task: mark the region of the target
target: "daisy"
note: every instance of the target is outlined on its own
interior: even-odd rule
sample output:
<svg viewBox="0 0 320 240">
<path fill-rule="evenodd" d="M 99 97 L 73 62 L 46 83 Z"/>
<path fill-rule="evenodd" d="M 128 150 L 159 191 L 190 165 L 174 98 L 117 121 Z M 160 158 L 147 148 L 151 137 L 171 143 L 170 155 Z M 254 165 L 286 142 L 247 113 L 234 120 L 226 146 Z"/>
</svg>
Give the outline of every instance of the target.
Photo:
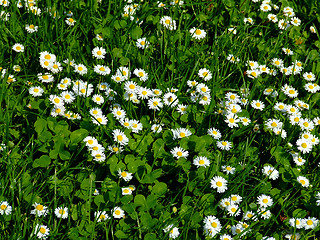
<svg viewBox="0 0 320 240">
<path fill-rule="evenodd" d="M 57 218 L 59 218 L 66 219 L 68 216 L 68 208 L 66 207 L 59 207 L 57 208 L 56 208 L 54 212 Z"/>
<path fill-rule="evenodd" d="M 96 115 L 98 116 L 91 117 L 93 123 L 97 125 L 106 125 L 108 122 L 108 118 L 106 116 L 102 115 Z"/>
<path fill-rule="evenodd" d="M 181 157 L 187 158 L 189 154 L 189 152 L 180 147 L 176 147 L 174 148 L 170 151 L 173 156 L 174 157 L 178 159 Z"/>
<path fill-rule="evenodd" d="M 169 92 L 167 93 L 163 96 L 163 98 L 164 104 L 171 107 L 175 107 L 179 102 L 177 96 L 173 93 Z"/>
<path fill-rule="evenodd" d="M 228 119 L 225 119 L 225 121 L 228 125 L 231 128 L 235 127 L 239 127 L 238 122 L 240 122 L 240 119 L 236 116 L 238 115 L 233 114 L 229 114 L 225 117 Z"/>
<path fill-rule="evenodd" d="M 239 58 L 234 56 L 233 54 L 229 54 L 227 57 L 227 61 L 228 59 L 231 63 L 235 63 L 240 61 L 240 59 Z"/>
<path fill-rule="evenodd" d="M 74 72 L 75 72 L 83 76 L 83 75 L 87 74 L 88 71 L 86 66 L 82 64 L 77 64 L 79 65 L 75 65 L 74 68 L 75 68 Z"/>
<path fill-rule="evenodd" d="M 251 102 L 251 106 L 255 109 L 261 110 L 262 111 L 264 109 L 265 105 L 264 103 L 258 100 L 254 100 Z"/>
<path fill-rule="evenodd" d="M 305 90 L 306 90 L 311 93 L 317 93 L 315 92 L 319 91 L 319 86 L 317 84 L 313 83 L 308 83 L 304 85 Z"/>
<path fill-rule="evenodd" d="M 46 216 L 48 212 L 48 210 L 46 206 L 42 205 L 39 203 L 35 202 L 32 206 L 34 207 L 34 210 L 31 210 L 31 214 L 38 216 L 38 217 L 42 216 Z"/>
<path fill-rule="evenodd" d="M 151 130 L 155 133 L 160 133 L 162 130 L 162 125 L 160 124 L 154 124 L 151 126 Z"/>
<path fill-rule="evenodd" d="M 191 131 L 185 128 L 180 128 L 176 129 L 171 129 L 171 130 L 173 134 L 173 140 L 181 138 L 188 137 L 192 135 Z"/>
<path fill-rule="evenodd" d="M 92 96 L 92 101 L 97 104 L 100 105 L 104 103 L 104 99 L 103 96 L 99 95 L 100 94 L 96 94 Z"/>
<path fill-rule="evenodd" d="M 160 20 L 160 24 L 161 24 L 166 28 L 170 30 L 176 30 L 176 21 L 174 20 L 172 20 L 172 18 L 168 16 L 163 16 Z"/>
<path fill-rule="evenodd" d="M 50 68 L 48 69 L 53 73 L 57 73 L 62 71 L 63 70 L 63 66 L 62 68 L 61 63 L 57 62 L 53 62 Z"/>
<path fill-rule="evenodd" d="M 299 125 L 302 130 L 311 131 L 314 129 L 314 124 L 312 120 L 305 118 L 306 119 L 301 118 L 299 122 Z"/>
<path fill-rule="evenodd" d="M 66 18 L 65 23 L 66 21 L 67 25 L 72 26 L 74 26 L 76 22 L 76 20 L 74 20 L 74 19 L 70 17 L 71 18 Z"/>
<path fill-rule="evenodd" d="M 168 225 L 165 229 L 162 230 L 166 233 L 169 232 L 169 238 L 170 238 L 174 239 L 178 237 L 180 233 L 179 234 L 179 229 L 172 224 Z"/>
<path fill-rule="evenodd" d="M 103 59 L 105 58 L 106 50 L 104 48 L 100 47 L 95 47 L 92 51 L 93 58 L 94 57 L 98 59 Z"/>
<path fill-rule="evenodd" d="M 136 45 L 137 47 L 143 49 L 148 48 L 149 44 L 149 42 L 145 40 L 147 39 L 145 38 L 139 38 L 138 40 L 137 38 Z"/>
<path fill-rule="evenodd" d="M 111 212 L 114 218 L 119 219 L 125 217 L 125 214 L 123 210 L 119 207 L 114 207 L 112 211 Z"/>
<path fill-rule="evenodd" d="M 293 156 L 293 161 L 297 164 L 295 165 L 300 166 L 305 165 L 303 164 L 307 161 L 306 160 L 299 156 Z"/>
<path fill-rule="evenodd" d="M 299 177 L 298 175 L 297 180 L 302 186 L 307 188 L 308 186 L 309 188 L 309 181 L 306 177 L 300 176 Z"/>
<path fill-rule="evenodd" d="M 132 132 L 136 133 L 140 132 L 143 128 L 142 124 L 137 120 L 131 120 L 129 121 L 130 127 L 132 130 Z"/>
<path fill-rule="evenodd" d="M 269 219 L 272 215 L 271 211 L 269 210 L 264 209 L 266 208 L 260 208 L 258 211 L 260 215 L 261 218 L 264 219 Z"/>
<path fill-rule="evenodd" d="M 118 171 L 118 176 L 124 180 L 128 182 L 129 181 L 133 178 L 132 173 L 130 173 L 126 171 L 122 171 L 120 168 Z"/>
<path fill-rule="evenodd" d="M 312 33 L 316 33 L 316 29 L 312 26 L 310 26 L 310 32 Z"/>
<path fill-rule="evenodd" d="M 127 145 L 129 141 L 129 140 L 126 136 L 121 130 L 117 129 L 113 130 L 113 135 L 114 141 L 119 143 L 121 145 Z"/>
<path fill-rule="evenodd" d="M 112 153 L 116 153 L 117 154 L 122 152 L 123 151 L 123 147 L 122 146 L 112 145 L 113 146 L 108 146 L 108 150 L 112 152 Z"/>
<path fill-rule="evenodd" d="M 279 175 L 279 172 L 273 167 L 269 165 L 265 166 L 264 166 L 262 170 L 262 173 L 270 179 L 274 180 L 278 179 Z"/>
<path fill-rule="evenodd" d="M 213 237 L 221 231 L 222 227 L 220 222 L 219 219 L 212 215 L 208 215 L 210 216 L 206 216 L 203 221 L 204 225 L 204 230 L 206 234 L 206 235 L 210 235 L 210 237 Z"/>
<path fill-rule="evenodd" d="M 312 150 L 312 145 L 309 140 L 302 139 L 298 139 L 296 143 L 298 150 L 302 152 L 303 154 L 308 153 Z"/>
<path fill-rule="evenodd" d="M 96 34 L 95 38 L 99 41 L 103 41 L 103 36 L 100 34 Z"/>
<path fill-rule="evenodd" d="M 193 160 L 193 164 L 198 168 L 201 166 L 205 167 L 205 168 L 210 166 L 210 162 L 208 158 L 203 156 L 198 156 Z"/>
<path fill-rule="evenodd" d="M 50 230 L 47 226 L 43 225 L 37 224 L 35 228 L 34 234 L 36 234 L 39 239 L 46 239 L 49 235 Z"/>
<path fill-rule="evenodd" d="M 287 55 L 293 55 L 293 51 L 288 48 L 282 48 L 283 52 Z"/>
<path fill-rule="evenodd" d="M 110 217 L 106 212 L 107 211 L 96 211 L 95 213 L 94 211 L 94 216 L 97 222 L 100 222 L 105 221 L 111 218 Z"/>
<path fill-rule="evenodd" d="M 253 211 L 248 211 L 244 213 L 243 216 L 244 220 L 254 219 L 255 215 Z"/>
<path fill-rule="evenodd" d="M 36 86 L 34 87 L 30 87 L 29 90 L 29 94 L 33 96 L 34 97 L 42 96 L 44 91 L 40 86 Z"/>
<path fill-rule="evenodd" d="M 319 220 L 314 217 L 310 217 L 310 216 L 304 220 L 304 227 L 306 230 L 311 229 L 312 229 L 316 228 L 319 222 Z"/>
<path fill-rule="evenodd" d="M 291 19 L 290 23 L 295 26 L 299 26 L 301 24 L 301 20 L 299 18 L 295 17 L 291 18 Z"/>
<path fill-rule="evenodd" d="M 251 69 L 253 70 L 248 70 L 247 69 L 246 74 L 248 77 L 253 79 L 258 77 L 261 73 L 259 69 Z"/>
<path fill-rule="evenodd" d="M 219 193 L 222 193 L 226 191 L 227 189 L 227 179 L 226 181 L 223 177 L 217 176 L 216 176 L 212 178 L 210 182 L 211 184 L 211 188 L 217 189 L 218 194 Z"/>
<path fill-rule="evenodd" d="M 153 95 L 151 90 L 149 88 L 143 87 L 138 87 L 137 90 L 137 94 L 140 99 L 149 99 Z"/>
<path fill-rule="evenodd" d="M 227 165 L 223 165 L 221 168 L 223 172 L 224 172 L 229 175 L 230 174 L 234 174 L 235 172 L 235 168 L 228 165 L 226 166 Z"/>
<path fill-rule="evenodd" d="M 283 65 L 284 63 L 282 59 L 277 58 L 273 58 L 271 61 L 272 65 L 273 65 L 279 68 L 283 67 Z"/>
<path fill-rule="evenodd" d="M 234 204 L 232 204 L 228 206 L 226 210 L 227 210 L 227 214 L 230 216 L 235 216 L 235 217 L 239 215 L 240 215 L 241 211 L 238 205 Z"/>
<path fill-rule="evenodd" d="M 206 37 L 206 32 L 204 30 L 195 28 L 194 26 L 191 30 L 190 28 L 190 33 L 192 37 L 193 38 L 198 39 L 198 40 Z"/>
<path fill-rule="evenodd" d="M 94 196 L 96 196 L 100 194 L 99 190 L 97 189 L 95 189 L 93 193 Z"/>
<path fill-rule="evenodd" d="M 24 52 L 24 46 L 22 44 L 18 43 L 17 43 L 13 45 L 12 49 L 16 52 Z"/>
<path fill-rule="evenodd" d="M 61 97 L 60 97 L 56 95 L 50 95 L 49 97 L 49 101 L 56 106 L 60 106 L 64 105 L 64 102 Z"/>
<path fill-rule="evenodd" d="M 266 4 L 264 3 L 260 5 L 260 10 L 264 12 L 268 12 L 271 11 L 271 6 L 268 4 Z"/>
<path fill-rule="evenodd" d="M 177 108 L 175 109 L 182 115 L 184 114 L 188 111 L 186 111 L 188 107 L 188 105 L 178 104 Z"/>
<path fill-rule="evenodd" d="M 260 206 L 260 207 L 265 208 L 272 206 L 273 202 L 272 198 L 271 197 L 264 194 L 261 195 L 257 197 L 257 201 Z"/>
<path fill-rule="evenodd" d="M 118 83 L 121 82 L 125 81 L 127 79 L 121 74 L 118 73 L 112 76 L 111 77 L 112 80 Z"/>
<path fill-rule="evenodd" d="M 244 18 L 244 23 L 248 23 L 252 25 L 254 24 L 252 23 L 254 23 L 252 18 L 248 17 L 250 18 Z"/>
<path fill-rule="evenodd" d="M 122 195 L 132 195 L 132 190 L 128 187 L 124 188 L 122 188 L 121 191 L 122 191 Z"/>
<path fill-rule="evenodd" d="M 38 26 L 36 26 L 32 24 L 28 25 L 30 24 L 26 24 L 25 28 L 28 33 L 33 33 L 38 31 Z"/>
<path fill-rule="evenodd" d="M 44 83 L 49 83 L 54 81 L 54 77 L 49 73 L 42 74 L 40 73 L 37 75 L 39 80 Z"/>
<path fill-rule="evenodd" d="M 3 215 L 10 215 L 12 212 L 12 208 L 7 201 L 1 201 L 0 204 L 0 214 Z"/>
<path fill-rule="evenodd" d="M 212 79 L 212 75 L 211 71 L 205 68 L 203 68 L 199 70 L 198 75 L 198 76 L 206 81 L 210 80 Z"/>
<path fill-rule="evenodd" d="M 315 75 L 311 72 L 305 72 L 303 75 L 304 79 L 307 81 L 314 81 L 315 79 Z"/>
<path fill-rule="evenodd" d="M 267 16 L 269 21 L 272 21 L 274 23 L 278 22 L 278 19 L 276 15 L 274 14 L 268 14 L 268 16 Z"/>
<path fill-rule="evenodd" d="M 61 106 L 54 106 L 52 110 L 51 111 L 50 115 L 54 117 L 60 116 L 64 116 L 65 112 L 65 108 L 62 104 Z"/>
<path fill-rule="evenodd" d="M 104 76 L 110 74 L 111 71 L 109 67 L 104 65 L 96 65 L 94 68 L 94 72 L 95 72 L 100 75 Z"/>
<path fill-rule="evenodd" d="M 156 110 L 160 111 L 163 106 L 162 99 L 155 97 L 152 98 L 148 100 L 148 105 L 149 109 Z"/>
<path fill-rule="evenodd" d="M 243 117 L 238 118 L 240 119 L 240 121 L 244 126 L 248 126 L 251 122 L 251 120 L 249 118 Z"/>
<path fill-rule="evenodd" d="M 299 218 L 290 218 L 289 220 L 289 224 L 290 226 L 295 228 L 300 229 L 304 227 L 304 223 L 303 219 Z"/>
<path fill-rule="evenodd" d="M 288 22 L 283 19 L 281 19 L 280 21 L 279 19 L 278 25 L 279 29 L 283 30 L 287 30 L 285 29 L 289 28 L 290 25 L 289 22 Z"/>
<path fill-rule="evenodd" d="M 66 104 L 70 104 L 71 103 L 75 100 L 75 96 L 74 96 L 73 92 L 68 91 L 64 91 L 60 93 L 62 94 L 60 95 L 62 99 Z"/>
<path fill-rule="evenodd" d="M 146 71 L 142 69 L 135 69 L 133 73 L 140 79 L 138 80 L 145 82 L 148 78 L 148 73 L 144 72 Z"/>
<path fill-rule="evenodd" d="M 217 143 L 217 147 L 220 149 L 229 151 L 232 147 L 232 144 L 228 141 L 218 141 Z"/>
</svg>

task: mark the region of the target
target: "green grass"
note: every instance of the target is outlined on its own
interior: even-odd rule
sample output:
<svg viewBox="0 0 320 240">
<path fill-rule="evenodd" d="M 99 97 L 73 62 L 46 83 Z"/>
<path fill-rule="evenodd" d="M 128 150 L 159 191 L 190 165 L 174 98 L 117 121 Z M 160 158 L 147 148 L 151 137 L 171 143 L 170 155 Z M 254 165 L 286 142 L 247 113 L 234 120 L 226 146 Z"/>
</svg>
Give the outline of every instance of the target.
<svg viewBox="0 0 320 240">
<path fill-rule="evenodd" d="M 320 45 L 318 29 L 320 18 L 317 12 L 319 5 L 318 1 L 274 1 L 280 10 L 260 11 L 261 2 L 255 3 L 250 0 L 186 1 L 180 6 L 163 1 L 167 8 L 158 7 L 156 1 L 133 1 L 139 6 L 134 12 L 132 21 L 123 15 L 126 2 L 121 0 L 113 1 L 39 1 L 36 5 L 42 10 L 39 16 L 24 8 L 17 8 L 17 1 L 13 0 L 8 7 L 0 5 L 0 12 L 9 13 L 8 21 L 0 18 L 0 65 L 2 74 L 0 92 L 0 163 L 0 217 L 1 239 L 37 239 L 36 225 L 45 225 L 49 230 L 48 239 L 169 239 L 172 234 L 163 230 L 171 224 L 179 230 L 178 239 L 209 239 L 204 230 L 206 216 L 216 216 L 222 228 L 211 239 L 219 239 L 225 233 L 236 239 L 286 239 L 285 235 L 299 233 L 302 239 L 319 239 L 319 223 L 312 229 L 291 226 L 289 220 L 295 218 L 320 218 L 317 194 L 320 190 L 319 159 L 319 147 L 316 143 L 308 153 L 301 152 L 296 143 L 303 131 L 303 126 L 290 124 L 289 115 L 274 109 L 276 102 L 292 105 L 298 99 L 309 105 L 308 109 L 297 109 L 309 122 L 319 116 L 320 91 L 313 92 L 306 91 L 303 73 L 313 72 L 317 84 L 320 71 Z M 156 111 L 151 109 L 147 99 L 138 98 L 138 103 L 125 99 L 125 83 L 130 80 L 142 87 L 161 90 L 160 99 L 173 88 L 178 99 Z M 81 119 L 64 116 L 51 116 L 53 105 L 50 101 L 50 95 L 60 95 L 59 82 L 68 76 L 73 82 L 66 90 L 75 93 L 75 101 L 64 105 L 66 110 L 79 115 Z M 229 92 L 248 100 L 248 105 L 237 104 L 242 108 L 232 118 L 246 117 L 252 121 L 247 126 L 241 123 L 231 129 L 226 122 L 227 110 L 226 97 Z M 279 19 L 290 19 L 283 15 L 283 8 L 290 6 L 302 24 L 283 30 L 267 18 L 269 13 L 276 14 Z M 144 128 L 136 133 L 121 124 L 111 110 L 118 103 L 128 119 L 139 121 Z M 41 67 L 39 57 L 44 50 L 55 55 L 63 70 L 57 73 Z M 287 68 L 297 59 L 304 66 L 300 74 L 285 75 L 271 63 L 274 58 L 281 58 Z M 94 137 L 104 148 L 105 160 L 98 163 L 83 139 L 89 136 Z M 234 217 L 219 206 L 222 199 L 229 198 L 233 193 L 243 198 Z M 278 71 L 275 76 L 264 73 L 255 78 L 250 78 L 248 60 Z M 266 219 L 260 214 L 257 198 L 263 194 L 270 196 L 274 202 L 268 207 L 272 215 Z M 118 155 L 107 148 L 114 145 L 120 147 L 112 133 L 119 128 L 129 140 Z M 282 122 L 287 137 L 281 137 L 268 128 L 266 122 L 270 119 L 277 119 Z M 87 92 L 91 83 L 94 91 L 88 97 L 76 96 L 75 82 L 80 79 L 88 84 L 84 88 Z M 201 89 L 190 85 L 190 80 L 203 84 L 210 90 L 208 105 L 201 104 Z M 226 191 L 220 193 L 210 185 L 215 176 L 223 177 L 228 183 Z M 116 82 L 111 79 L 120 67 L 127 67 L 131 74 L 128 80 Z M 84 64 L 89 72 L 82 76 L 74 71 L 74 67 L 64 63 L 65 59 L 74 60 L 75 64 Z M 99 108 L 108 120 L 107 124 L 95 124 L 99 116 L 92 118 L 89 111 L 93 108 Z M 279 177 L 274 181 L 261 172 L 267 164 L 279 171 Z M 46 216 L 31 215 L 35 202 L 49 208 Z M 176 30 L 168 30 L 160 21 L 166 15 L 176 21 Z M 172 129 L 187 128 L 193 135 L 175 139 Z M 208 167 L 198 167 L 192 162 L 197 156 L 206 157 L 211 162 Z M 96 73 L 93 68 L 98 64 L 108 66 L 112 73 L 103 76 Z M 189 155 L 178 159 L 170 153 L 176 146 L 188 151 Z M 291 98 L 282 90 L 286 83 L 299 92 L 297 98 Z M 196 40 L 189 31 L 194 27 L 206 32 L 206 38 Z M 97 59 L 91 53 L 96 46 L 106 50 L 105 59 Z M 57 207 L 68 207 L 67 219 L 58 218 L 54 212 Z M 149 80 L 142 81 L 133 73 L 136 68 L 145 70 Z M 45 91 L 37 98 L 28 92 L 32 86 L 39 86 Z M 298 167 L 289 151 L 297 152 L 306 162 Z M 197 74 L 204 67 L 212 73 L 212 78 L 206 81 Z M 37 77 L 39 73 L 53 75 L 54 81 L 46 84 Z M 233 146 L 229 151 L 219 149 L 217 141 L 229 141 Z M 132 173 L 132 179 L 128 182 L 118 176 L 118 169 Z M 245 222 L 248 227 L 239 234 L 233 234 L 231 228 Z M 108 83 L 114 93 L 113 97 L 97 87 L 102 83 Z M 210 128 L 217 128 L 223 137 L 219 140 L 207 134 Z M 150 45 L 142 50 L 136 46 L 137 39 L 144 37 Z M 125 217 L 114 218 L 111 211 L 118 206 L 124 211 Z M 266 106 L 263 110 L 253 108 L 250 103 L 255 100 L 261 100 Z M 310 186 L 304 187 L 297 180 L 297 176 L 305 176 L 310 182 Z M 100 221 L 95 216 L 96 211 L 105 211 L 110 217 Z M 104 103 L 99 105 L 92 101 L 93 94 L 103 95 Z M 26 23 L 38 26 L 38 32 L 26 33 Z M 69 26 L 65 21 L 70 10 L 73 14 L 74 26 Z M 317 140 L 319 136 L 319 123 L 309 131 Z M 256 219 L 244 220 L 244 213 L 250 210 L 256 215 Z M 177 112 L 176 103 L 188 105 L 184 114 Z M 12 208 L 12 213 L 2 214 L 5 200 Z M 221 166 L 232 166 L 235 170 L 235 174 L 227 174 Z M 17 52 L 12 49 L 17 42 L 24 46 L 24 52 Z M 151 131 L 152 124 L 162 124 L 162 132 Z M 275 97 L 263 93 L 268 87 L 278 93 Z M 133 194 L 123 195 L 122 188 L 131 186 Z M 295 54 L 286 56 L 281 48 L 288 48 Z M 253 25 L 243 22 L 248 16 L 254 21 Z M 233 62 L 227 59 L 230 53 L 239 61 Z M 104 37 L 102 42 L 96 39 L 97 33 Z M 228 28 L 236 28 L 237 34 L 231 33 Z M 316 27 L 316 33 L 310 32 L 310 26 Z M 20 65 L 20 71 L 14 71 L 14 65 Z M 197 91 L 199 99 L 192 98 Z M 242 89 L 250 90 L 246 95 Z"/>
</svg>

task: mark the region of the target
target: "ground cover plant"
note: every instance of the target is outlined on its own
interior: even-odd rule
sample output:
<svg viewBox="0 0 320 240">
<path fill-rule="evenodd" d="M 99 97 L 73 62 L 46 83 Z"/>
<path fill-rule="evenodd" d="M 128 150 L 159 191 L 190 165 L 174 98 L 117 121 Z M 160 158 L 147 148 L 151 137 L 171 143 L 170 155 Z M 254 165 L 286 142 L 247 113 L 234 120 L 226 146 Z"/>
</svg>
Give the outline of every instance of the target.
<svg viewBox="0 0 320 240">
<path fill-rule="evenodd" d="M 239 239 L 316 239 L 320 236 L 319 111 L 320 98 L 318 80 L 320 72 L 319 37 L 320 5 L 319 1 L 255 0 L 138 1 L 76 0 L 70 1 L 0 0 L 0 198 L 0 239 L 218 239 L 222 240 Z"/>
</svg>

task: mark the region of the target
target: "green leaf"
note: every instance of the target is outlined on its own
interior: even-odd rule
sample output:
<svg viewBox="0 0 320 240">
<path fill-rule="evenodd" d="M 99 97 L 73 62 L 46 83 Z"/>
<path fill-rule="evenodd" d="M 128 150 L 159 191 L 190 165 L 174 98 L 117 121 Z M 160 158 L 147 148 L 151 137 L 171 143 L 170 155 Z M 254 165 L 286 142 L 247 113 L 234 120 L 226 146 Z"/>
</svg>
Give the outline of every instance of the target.
<svg viewBox="0 0 320 240">
<path fill-rule="evenodd" d="M 147 233 L 144 238 L 144 240 L 158 240 L 155 233 Z"/>
<path fill-rule="evenodd" d="M 158 169 L 154 170 L 154 171 L 150 173 L 145 175 L 144 178 L 139 182 L 144 183 L 154 183 L 156 179 L 160 177 L 162 173 L 162 169 Z"/>
<path fill-rule="evenodd" d="M 307 214 L 307 212 L 305 210 L 301 209 L 297 209 L 293 211 L 292 216 L 294 218 L 304 218 Z"/>
<path fill-rule="evenodd" d="M 87 130 L 85 129 L 80 129 L 73 131 L 70 135 L 70 140 L 71 144 L 77 144 L 85 138 L 89 134 Z"/>
<path fill-rule="evenodd" d="M 117 58 L 123 57 L 122 56 L 123 50 L 120 48 L 114 48 L 112 51 L 113 56 Z"/>
<path fill-rule="evenodd" d="M 34 161 L 32 166 L 35 168 L 38 167 L 48 167 L 50 165 L 51 161 L 50 157 L 47 155 L 42 155 L 42 156 Z"/>
<path fill-rule="evenodd" d="M 160 138 L 156 140 L 153 144 L 152 149 L 154 153 L 153 155 L 155 159 L 161 158 L 163 154 L 167 153 L 166 152 L 164 148 L 165 144 L 165 143 L 162 138 L 161 140 Z"/>
<path fill-rule="evenodd" d="M 135 26 L 131 31 L 131 35 L 134 40 L 136 40 L 141 37 L 141 36 L 143 33 L 142 29 L 138 26 Z"/>
<path fill-rule="evenodd" d="M 140 194 L 139 194 L 135 196 L 134 200 L 134 204 L 136 207 L 140 207 L 140 211 L 143 211 L 147 209 L 147 206 L 145 196 L 144 196 Z"/>
<path fill-rule="evenodd" d="M 34 125 L 35 126 L 35 130 L 38 134 L 39 136 L 47 127 L 47 121 L 41 118 L 38 118 Z"/>
<path fill-rule="evenodd" d="M 128 237 L 123 231 L 119 230 L 117 230 L 117 232 L 115 234 L 116 237 L 121 239 L 128 238 Z"/>
<path fill-rule="evenodd" d="M 166 193 L 167 189 L 167 184 L 163 182 L 158 182 L 153 186 L 152 190 L 152 194 L 153 193 L 157 195 L 161 195 L 160 196 Z"/>
<path fill-rule="evenodd" d="M 98 207 L 102 204 L 100 203 L 105 203 L 105 201 L 103 195 L 99 195 L 95 196 L 94 201 L 95 203 Z"/>
</svg>

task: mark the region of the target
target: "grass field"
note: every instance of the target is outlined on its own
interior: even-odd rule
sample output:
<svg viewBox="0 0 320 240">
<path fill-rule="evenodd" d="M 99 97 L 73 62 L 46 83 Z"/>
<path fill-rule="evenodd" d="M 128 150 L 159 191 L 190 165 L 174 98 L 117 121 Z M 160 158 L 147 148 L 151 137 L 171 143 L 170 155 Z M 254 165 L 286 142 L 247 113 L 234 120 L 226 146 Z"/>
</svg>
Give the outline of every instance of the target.
<svg viewBox="0 0 320 240">
<path fill-rule="evenodd" d="M 320 11 L 320 2 L 316 0 L 264 0 L 187 0 L 183 1 L 111 0 L 74 0 L 70 1 L 0 0 L 0 239 L 142 239 L 146 240 L 179 239 L 245 239 L 249 240 L 320 239 L 320 150 L 319 145 L 320 97 L 318 81 L 320 73 Z"/>
</svg>

